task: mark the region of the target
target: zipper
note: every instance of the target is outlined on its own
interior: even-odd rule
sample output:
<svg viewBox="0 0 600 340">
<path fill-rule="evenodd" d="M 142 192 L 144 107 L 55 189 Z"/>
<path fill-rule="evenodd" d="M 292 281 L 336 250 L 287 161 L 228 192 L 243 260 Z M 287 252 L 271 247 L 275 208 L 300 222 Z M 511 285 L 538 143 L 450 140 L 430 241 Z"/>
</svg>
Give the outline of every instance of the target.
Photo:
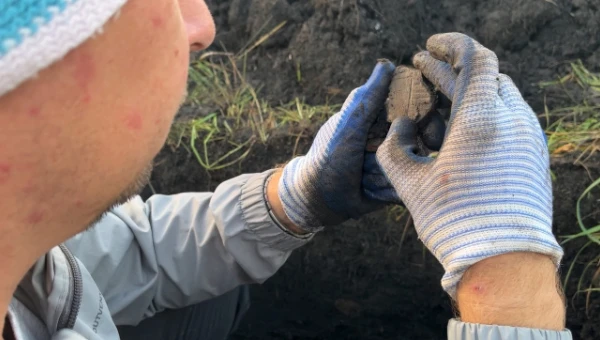
<svg viewBox="0 0 600 340">
<path fill-rule="evenodd" d="M 74 257 L 67 247 L 61 244 L 59 246 L 67 259 L 73 279 L 72 293 L 72 298 L 70 306 L 65 310 L 66 314 L 61 316 L 58 330 L 65 328 L 72 329 L 74 326 L 77 318 L 81 303 L 83 290 L 83 281 L 79 265 Z"/>
</svg>

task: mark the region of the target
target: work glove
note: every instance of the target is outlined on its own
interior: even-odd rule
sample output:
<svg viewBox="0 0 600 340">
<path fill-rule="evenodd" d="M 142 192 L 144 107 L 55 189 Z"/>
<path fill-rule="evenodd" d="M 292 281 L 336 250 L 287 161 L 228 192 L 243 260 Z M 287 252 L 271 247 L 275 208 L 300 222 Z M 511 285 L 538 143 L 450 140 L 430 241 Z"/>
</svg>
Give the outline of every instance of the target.
<svg viewBox="0 0 600 340">
<path fill-rule="evenodd" d="M 285 213 L 294 224 L 304 230 L 314 232 L 325 226 L 335 225 L 351 218 L 357 218 L 384 206 L 382 202 L 368 198 L 365 192 L 363 172 L 369 174 L 368 186 L 371 191 L 395 191 L 377 164 L 374 153 L 366 153 L 366 149 L 369 130 L 384 107 L 395 66 L 387 60 L 381 60 L 377 65 L 366 83 L 352 92 L 346 100 L 340 112 L 331 117 L 318 132 L 311 147 L 305 156 L 295 158 L 285 166 L 278 187 L 278 191 Z"/>
<path fill-rule="evenodd" d="M 563 252 L 552 233 L 552 193 L 548 151 L 543 133 L 535 115 L 509 77 L 499 73 L 498 59 L 494 53 L 467 36 L 459 33 L 433 35 L 427 42 L 427 51 L 417 54 L 413 61 L 416 68 L 452 101 L 451 115 L 444 142 L 437 158 L 417 156 L 416 125 L 408 118 L 399 118 L 392 123 L 388 136 L 377 152 L 377 160 L 411 214 L 419 237 L 445 268 L 441 286 L 453 297 L 463 274 L 470 266 L 489 257 L 512 252 L 533 252 L 549 255 L 558 267 Z"/>
</svg>

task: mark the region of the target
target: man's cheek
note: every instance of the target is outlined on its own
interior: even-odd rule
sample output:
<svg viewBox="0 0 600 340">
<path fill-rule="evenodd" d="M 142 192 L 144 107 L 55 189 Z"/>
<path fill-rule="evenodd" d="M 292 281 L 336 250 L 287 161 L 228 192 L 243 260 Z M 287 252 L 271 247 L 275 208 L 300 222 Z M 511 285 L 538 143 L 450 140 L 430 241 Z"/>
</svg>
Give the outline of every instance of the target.
<svg viewBox="0 0 600 340">
<path fill-rule="evenodd" d="M 126 116 L 124 120 L 125 127 L 129 130 L 133 132 L 138 132 L 142 130 L 144 126 L 144 120 L 142 115 L 140 111 L 136 110 L 131 110 Z"/>
<path fill-rule="evenodd" d="M 172 117 L 169 112 L 169 114 L 165 114 L 157 116 L 154 120 L 153 125 L 154 123 L 154 128 L 157 132 L 157 134 L 161 136 L 165 136 L 169 132 L 172 122 Z"/>
</svg>

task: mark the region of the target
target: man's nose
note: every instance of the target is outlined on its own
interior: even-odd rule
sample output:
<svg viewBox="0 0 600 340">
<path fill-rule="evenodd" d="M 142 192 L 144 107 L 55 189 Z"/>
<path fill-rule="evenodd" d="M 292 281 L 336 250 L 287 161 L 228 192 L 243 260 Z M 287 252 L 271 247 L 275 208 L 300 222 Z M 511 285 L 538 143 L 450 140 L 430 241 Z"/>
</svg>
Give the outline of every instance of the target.
<svg viewBox="0 0 600 340">
<path fill-rule="evenodd" d="M 186 27 L 190 49 L 192 51 L 199 51 L 205 49 L 211 45 L 215 38 L 216 30 L 213 18 L 204 0 L 180 0 L 180 5 L 181 11 Z"/>
</svg>

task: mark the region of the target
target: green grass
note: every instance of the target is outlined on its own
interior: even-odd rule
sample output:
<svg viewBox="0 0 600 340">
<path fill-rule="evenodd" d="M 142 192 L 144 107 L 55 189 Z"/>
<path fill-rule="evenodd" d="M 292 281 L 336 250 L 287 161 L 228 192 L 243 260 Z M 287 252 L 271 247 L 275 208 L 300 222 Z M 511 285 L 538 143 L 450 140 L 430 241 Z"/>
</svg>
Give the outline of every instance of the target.
<svg viewBox="0 0 600 340">
<path fill-rule="evenodd" d="M 261 95 L 261 89 L 253 87 L 246 79 L 246 60 L 249 53 L 284 26 L 283 22 L 248 46 L 244 51 L 237 54 L 208 52 L 200 57 L 190 65 L 190 90 L 187 103 L 193 107 L 200 107 L 209 112 L 185 121 L 178 121 L 174 126 L 169 139 L 169 144 L 176 147 L 184 146 L 192 152 L 201 166 L 208 170 L 218 170 L 238 163 L 247 157 L 256 143 L 267 143 L 275 131 L 282 131 L 297 138 L 296 145 L 300 139 L 310 137 L 309 130 L 321 124 L 339 109 L 340 105 L 324 105 L 316 106 L 308 105 L 298 97 L 290 102 L 274 105 L 266 101 Z M 571 64 L 569 73 L 554 81 L 540 83 L 541 88 L 563 91 L 572 99 L 572 105 L 550 109 L 546 107 L 543 117 L 548 121 L 546 131 L 550 151 L 553 156 L 558 156 L 568 153 L 578 153 L 578 160 L 585 159 L 600 149 L 600 75 L 588 71 L 579 60 Z M 296 63 L 296 82 L 303 82 L 300 63 Z M 575 100 L 571 94 L 574 87 L 585 96 L 580 100 Z M 244 138 L 236 138 L 239 134 Z"/>
<path fill-rule="evenodd" d="M 258 34 L 237 54 L 221 52 L 207 52 L 191 63 L 189 70 L 189 89 L 186 105 L 191 106 L 199 114 L 182 119 L 178 119 L 171 129 L 167 143 L 174 148 L 184 147 L 193 154 L 200 165 L 208 171 L 219 170 L 237 164 L 247 158 L 257 143 L 267 144 L 274 133 L 287 134 L 296 138 L 296 146 L 301 138 L 307 138 L 311 135 L 305 132 L 312 127 L 319 126 L 339 109 L 341 105 L 308 105 L 298 97 L 290 102 L 274 105 L 266 101 L 261 95 L 261 89 L 253 86 L 246 80 L 247 56 L 256 48 L 273 36 L 287 24 L 283 21 L 264 34 L 259 34 L 268 27 L 267 23 L 260 29 Z M 302 82 L 301 67 L 297 62 L 296 81 Z M 290 156 L 296 154 L 296 147 Z"/>
<path fill-rule="evenodd" d="M 568 74 L 554 81 L 540 83 L 542 88 L 564 95 L 571 104 L 564 107 L 550 109 L 546 107 L 544 114 L 547 123 L 546 134 L 548 138 L 548 147 L 553 156 L 576 153 L 576 162 L 584 161 L 600 149 L 600 74 L 590 72 L 580 61 L 570 63 L 570 70 Z M 576 222 L 581 232 L 561 237 L 563 246 L 576 240 L 584 240 L 571 263 L 564 278 L 563 287 L 565 291 L 577 265 L 582 265 L 583 269 L 576 281 L 575 296 L 584 294 L 586 298 L 586 309 L 588 309 L 592 293 L 600 291 L 600 225 L 589 226 L 585 224 L 586 217 L 582 213 L 582 202 L 589 202 L 600 193 L 597 189 L 600 185 L 600 178 L 591 184 L 579 197 L 576 204 Z M 585 256 L 586 260 L 582 261 Z"/>
<path fill-rule="evenodd" d="M 548 143 L 551 154 L 555 156 L 567 153 L 579 153 L 577 161 L 587 158 L 600 149 L 600 74 L 590 72 L 581 62 L 581 60 L 570 64 L 570 72 L 556 81 L 544 82 L 539 85 L 543 88 L 562 91 L 573 104 L 565 107 L 550 109 L 546 108 L 544 114 L 547 124 L 546 133 L 548 137 Z M 582 94 L 580 99 L 575 97 L 572 93 L 573 89 Z"/>
<path fill-rule="evenodd" d="M 341 105 L 308 105 L 298 97 L 288 103 L 273 105 L 262 98 L 260 88 L 255 88 L 246 79 L 246 51 L 240 55 L 225 53 L 206 53 L 191 64 L 189 71 L 189 92 L 186 104 L 194 108 L 203 108 L 206 113 L 184 120 L 179 120 L 174 124 L 169 136 L 168 144 L 175 148 L 185 147 L 192 152 L 201 166 L 209 171 L 218 170 L 237 164 L 248 156 L 256 143 L 266 144 L 275 132 L 295 137 L 297 146 L 300 139 L 310 137 L 308 130 L 322 124 L 339 109 Z"/>
<path fill-rule="evenodd" d="M 600 247 L 600 225 L 590 226 L 586 226 L 582 215 L 581 206 L 582 201 L 593 199 L 595 193 L 597 197 L 598 191 L 594 192 L 600 184 L 600 179 L 596 179 L 581 195 L 576 204 L 576 211 L 577 223 L 582 232 L 563 237 L 563 245 L 577 239 L 585 239 L 586 241 L 576 254 L 569 267 L 563 283 L 563 287 L 565 291 L 574 269 L 580 258 L 586 249 L 591 246 L 596 247 Z M 582 294 L 586 294 L 586 310 L 589 306 L 590 299 L 592 293 L 600 291 L 599 283 L 600 273 L 600 248 L 593 250 L 596 255 L 591 260 L 587 260 L 583 270 L 578 279 L 575 295 Z"/>
</svg>

